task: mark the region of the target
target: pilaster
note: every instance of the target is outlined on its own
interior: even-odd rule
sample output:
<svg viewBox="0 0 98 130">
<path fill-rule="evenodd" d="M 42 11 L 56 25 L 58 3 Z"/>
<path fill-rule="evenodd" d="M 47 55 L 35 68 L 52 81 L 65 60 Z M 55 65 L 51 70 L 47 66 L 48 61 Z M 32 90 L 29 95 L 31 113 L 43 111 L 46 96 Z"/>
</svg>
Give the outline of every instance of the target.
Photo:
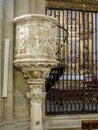
<svg viewBox="0 0 98 130">
<path fill-rule="evenodd" d="M 45 14 L 45 2 L 47 1 L 43 0 L 30 0 L 30 7 L 29 5 L 30 9 L 30 13 L 33 14 Z"/>
<path fill-rule="evenodd" d="M 8 89 L 7 93 L 8 97 L 5 99 L 3 101 L 4 121 L 8 123 L 12 123 L 13 121 L 13 21 L 12 23 L 14 16 L 14 0 L 5 0 L 4 3 L 4 15 L 3 30 L 3 46 L 4 48 L 5 40 L 8 39 L 9 41 L 10 46 L 9 49 L 9 57 L 8 55 L 9 59 L 8 74 Z M 4 62 L 4 59 L 3 60 Z"/>
<path fill-rule="evenodd" d="M 25 14 L 29 14 L 29 8 L 30 4 L 29 6 L 29 0 L 15 0 L 15 17 L 20 16 Z M 33 5 L 32 4 L 32 6 L 33 6 Z"/>
<path fill-rule="evenodd" d="M 1 69 L 2 65 L 2 61 L 1 63 L 2 59 L 2 50 L 1 52 L 2 48 L 2 44 L 3 40 L 2 41 L 3 29 L 2 27 L 3 23 L 2 25 L 3 21 L 3 17 L 4 11 L 3 4 L 3 0 L 0 0 L 0 122 L 1 124 L 2 116 L 2 92 L 1 94 L 2 87 L 1 89 L 2 85 L 2 67 Z"/>
</svg>

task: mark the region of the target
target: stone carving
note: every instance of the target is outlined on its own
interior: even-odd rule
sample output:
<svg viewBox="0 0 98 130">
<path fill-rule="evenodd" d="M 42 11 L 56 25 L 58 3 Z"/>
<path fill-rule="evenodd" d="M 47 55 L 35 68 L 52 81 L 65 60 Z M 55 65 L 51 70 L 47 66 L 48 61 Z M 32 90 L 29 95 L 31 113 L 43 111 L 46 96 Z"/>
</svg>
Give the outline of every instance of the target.
<svg viewBox="0 0 98 130">
<path fill-rule="evenodd" d="M 40 79 L 38 78 L 43 79 L 47 77 L 49 73 L 49 69 L 45 69 L 39 68 L 40 69 L 33 68 L 35 69 L 29 68 L 25 68 L 27 69 L 22 69 L 22 71 L 24 75 L 25 78 L 28 79 Z"/>
<path fill-rule="evenodd" d="M 14 61 L 14 65 L 18 68 L 22 69 L 23 70 L 27 70 L 25 69 L 30 70 L 31 70 L 35 68 L 39 68 L 40 66 L 41 70 L 43 68 L 47 69 L 45 68 L 49 69 L 48 68 L 50 69 L 56 66 L 58 62 L 56 60 L 48 59 L 44 59 L 40 60 L 42 59 L 36 59 L 35 61 L 35 59 L 31 59 L 29 55 L 29 59 L 27 56 L 22 56 L 22 60 L 20 57 L 16 60 Z M 31 57 L 33 58 L 33 56 Z"/>
<path fill-rule="evenodd" d="M 37 22 L 35 23 L 27 22 L 29 23 L 21 24 L 17 25 L 16 30 L 16 57 L 19 57 L 25 55 L 29 55 L 27 56 L 32 55 L 34 59 L 35 57 L 36 59 L 36 56 L 40 58 L 42 58 L 42 56 L 46 58 L 48 56 L 49 59 L 51 57 L 53 60 L 53 57 L 57 56 L 55 55 L 56 51 L 56 26 L 53 27 L 53 29 L 51 23 L 50 26 L 48 26 L 46 25 L 50 23 L 49 22 L 45 25 L 42 20 L 40 23 L 41 24 L 37 26 L 38 23 Z M 36 29 L 35 27 L 36 25 Z"/>
<path fill-rule="evenodd" d="M 35 90 L 40 89 L 42 90 L 43 85 L 39 84 L 35 85 L 37 84 L 34 84 L 30 86 L 29 85 L 30 89 L 37 89 Z"/>
<path fill-rule="evenodd" d="M 18 55 L 21 55 L 26 54 L 27 43 L 28 39 L 29 31 L 29 27 L 28 29 L 29 26 L 20 25 L 16 27 L 16 50 Z"/>
<path fill-rule="evenodd" d="M 47 74 L 43 72 L 32 71 L 32 68 L 39 67 L 51 69 L 51 68 L 56 66 L 57 64 L 56 56 L 57 48 L 56 40 L 57 34 L 57 29 L 56 24 L 57 26 L 57 21 L 54 19 L 48 16 L 40 15 L 25 15 L 25 16 L 17 18 L 15 20 L 17 26 L 16 27 L 16 39 L 15 56 L 14 63 L 16 67 L 21 68 L 24 73 L 24 76 L 30 78 L 33 76 L 33 78 L 43 77 L 41 78 L 43 78 L 48 75 Z"/>
<path fill-rule="evenodd" d="M 26 93 L 28 98 L 31 99 L 31 102 L 41 103 L 42 101 L 43 96 L 47 93 L 39 93 L 29 92 L 31 93 Z"/>
<path fill-rule="evenodd" d="M 24 76 L 30 89 L 30 92 L 27 93 L 27 96 L 30 100 L 31 106 L 30 104 L 30 108 L 31 116 L 30 114 L 31 120 L 31 125 L 30 123 L 31 129 L 29 130 L 42 130 L 42 104 L 43 98 L 45 101 L 45 96 L 44 87 L 45 79 L 48 75 L 51 68 L 56 66 L 58 62 L 57 63 L 56 56 L 57 49 L 56 44 L 56 34 L 57 32 L 56 27 L 57 21 L 54 19 L 48 16 L 43 15 L 39 14 L 41 15 L 26 15 L 15 19 L 16 25 L 16 41 L 14 65 L 19 68 L 20 68 L 23 73 Z M 37 108 L 36 106 L 37 104 Z M 38 119 L 39 117 L 39 121 Z M 37 127 L 36 125 L 37 123 Z"/>
</svg>

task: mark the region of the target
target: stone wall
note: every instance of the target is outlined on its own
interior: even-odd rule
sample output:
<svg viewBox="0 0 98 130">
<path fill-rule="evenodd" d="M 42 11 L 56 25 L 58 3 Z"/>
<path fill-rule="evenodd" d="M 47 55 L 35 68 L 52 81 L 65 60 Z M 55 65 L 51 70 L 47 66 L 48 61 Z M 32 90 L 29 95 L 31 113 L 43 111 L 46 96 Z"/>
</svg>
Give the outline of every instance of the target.
<svg viewBox="0 0 98 130">
<path fill-rule="evenodd" d="M 45 0 L 40 0 L 42 1 L 36 0 L 0 0 L 0 130 L 28 130 L 30 126 L 29 123 L 29 101 L 26 96 L 26 91 L 28 91 L 27 88 L 26 83 L 23 76 L 21 72 L 13 67 L 13 61 L 15 40 L 14 35 L 14 28 L 13 19 L 18 16 L 25 14 L 37 13 L 44 14 L 45 12 Z M 4 56 L 5 40 L 8 39 L 9 41 L 10 46 L 9 51 L 9 60 L 8 65 L 9 63 L 8 70 L 8 86 L 7 97 L 3 98 L 2 96 L 3 86 L 4 62 Z"/>
<path fill-rule="evenodd" d="M 43 14 L 45 13 L 45 0 L 0 0 L 0 130 L 29 130 L 30 128 L 30 122 L 29 101 L 26 96 L 26 91 L 29 91 L 23 76 L 21 72 L 13 67 L 13 60 L 14 50 L 13 50 L 15 43 L 14 32 L 14 28 L 13 19 L 18 16 L 25 14 L 29 14 L 33 13 L 40 14 L 38 13 Z M 79 129 L 81 128 L 81 124 L 80 124 L 82 119 L 86 119 L 89 117 L 86 115 L 84 115 L 81 119 L 78 115 L 76 119 L 75 121 L 73 116 L 63 116 L 67 118 L 59 118 L 59 116 L 51 117 L 47 117 L 44 127 L 51 130 L 52 128 L 57 130 L 57 128 L 58 126 L 64 128 L 69 129 L 71 128 L 73 129 L 74 120 L 75 122 L 77 120 L 79 120 L 79 124 L 78 125 L 78 121 L 75 127 L 76 130 L 77 125 Z M 9 56 L 8 79 L 8 94 L 6 98 L 3 98 L 2 96 L 3 84 L 3 76 L 4 70 L 3 72 L 4 66 L 3 68 L 4 58 L 4 49 L 5 39 L 9 39 L 10 43 Z M 92 119 L 96 119 L 98 116 L 97 114 L 92 116 L 90 114 L 89 118 Z M 70 122 L 70 121 L 71 119 L 73 123 L 72 125 Z M 72 126 L 69 128 L 70 124 Z"/>
</svg>

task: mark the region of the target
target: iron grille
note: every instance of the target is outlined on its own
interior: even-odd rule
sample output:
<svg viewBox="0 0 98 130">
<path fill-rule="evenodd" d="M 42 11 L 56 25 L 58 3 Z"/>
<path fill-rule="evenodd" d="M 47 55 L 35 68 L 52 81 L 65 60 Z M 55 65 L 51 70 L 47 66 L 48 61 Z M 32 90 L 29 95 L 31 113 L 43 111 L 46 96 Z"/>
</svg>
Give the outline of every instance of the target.
<svg viewBox="0 0 98 130">
<path fill-rule="evenodd" d="M 48 78 L 46 80 L 46 89 L 47 93 L 46 100 L 46 114 L 52 114 L 83 113 L 94 113 L 98 112 L 98 50 L 98 16 L 97 12 L 84 11 L 64 9 L 48 8 L 47 9 L 47 15 L 49 15 L 55 18 L 59 21 L 58 30 L 58 40 L 57 38 L 58 51 L 57 55 L 58 57 L 59 63 L 57 67 L 52 69 L 50 73 Z M 66 38 L 66 33 L 64 29 L 68 31 L 68 34 Z"/>
</svg>

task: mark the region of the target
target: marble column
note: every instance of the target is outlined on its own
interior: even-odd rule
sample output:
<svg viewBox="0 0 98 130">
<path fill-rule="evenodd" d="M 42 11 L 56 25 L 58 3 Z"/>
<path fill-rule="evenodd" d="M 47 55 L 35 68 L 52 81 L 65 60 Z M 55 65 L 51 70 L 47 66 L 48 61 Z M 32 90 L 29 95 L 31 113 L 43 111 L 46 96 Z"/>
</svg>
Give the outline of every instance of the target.
<svg viewBox="0 0 98 130">
<path fill-rule="evenodd" d="M 58 62 L 57 63 L 56 57 L 57 47 L 56 43 L 57 29 L 57 21 L 53 18 L 50 17 L 50 16 L 34 14 L 27 14 L 29 15 L 24 15 L 20 17 L 15 18 L 14 21 L 16 24 L 16 44 L 15 51 L 16 49 L 14 60 L 14 65 L 19 68 L 20 68 L 22 72 L 30 90 L 31 91 L 27 92 L 27 96 L 30 100 L 30 121 L 31 121 L 30 125 L 31 130 L 43 130 L 42 115 L 42 111 L 43 113 L 42 107 L 43 97 L 45 97 L 44 86 L 45 82 L 45 78 L 47 77 L 49 73 L 51 68 L 56 66 Z"/>
</svg>

